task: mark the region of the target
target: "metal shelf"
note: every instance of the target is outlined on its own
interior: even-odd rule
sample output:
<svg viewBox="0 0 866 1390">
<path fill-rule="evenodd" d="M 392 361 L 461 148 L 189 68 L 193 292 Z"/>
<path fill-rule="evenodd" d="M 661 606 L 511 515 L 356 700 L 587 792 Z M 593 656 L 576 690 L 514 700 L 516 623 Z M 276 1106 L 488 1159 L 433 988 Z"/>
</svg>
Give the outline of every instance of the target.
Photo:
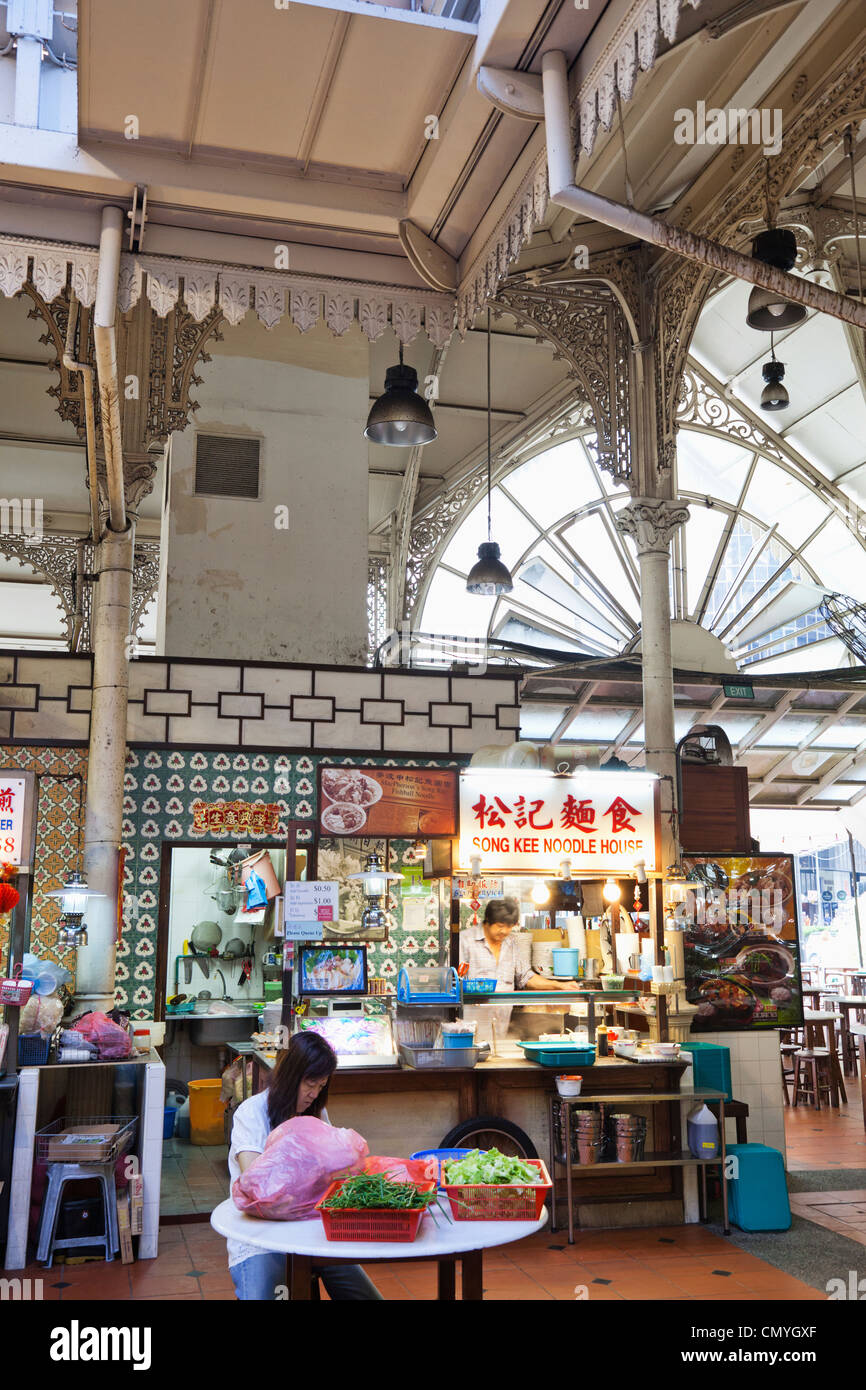
<svg viewBox="0 0 866 1390">
<path fill-rule="evenodd" d="M 620 1169 L 650 1167 L 700 1165 L 718 1164 L 720 1160 L 719 1154 L 712 1158 L 697 1158 L 687 1151 L 680 1151 L 672 1154 L 649 1154 L 641 1160 L 626 1161 L 608 1160 L 592 1164 L 571 1163 L 572 1170 L 581 1172 L 604 1169 Z M 562 1159 L 556 1156 L 555 1163 L 562 1167 L 570 1166 Z"/>
<path fill-rule="evenodd" d="M 621 1093 L 583 1095 L 574 1097 L 551 1096 L 551 1098 L 570 1105 L 583 1103 L 630 1104 L 644 1104 L 664 1102 L 707 1100 L 727 1100 L 726 1093 L 713 1089 L 702 1089 L 689 1092 L 649 1092 L 633 1094 Z M 668 1059 L 658 1058 L 662 1063 Z"/>
</svg>

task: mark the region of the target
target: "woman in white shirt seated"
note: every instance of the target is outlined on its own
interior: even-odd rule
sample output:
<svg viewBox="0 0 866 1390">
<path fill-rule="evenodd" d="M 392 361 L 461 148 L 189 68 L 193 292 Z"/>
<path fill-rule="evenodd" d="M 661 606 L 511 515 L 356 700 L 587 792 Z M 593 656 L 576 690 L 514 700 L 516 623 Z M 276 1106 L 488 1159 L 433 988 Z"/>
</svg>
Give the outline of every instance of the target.
<svg viewBox="0 0 866 1390">
<path fill-rule="evenodd" d="M 330 1045 L 315 1032 L 296 1034 L 279 1058 L 268 1088 L 243 1102 L 235 1111 L 228 1162 L 231 1184 L 262 1153 L 271 1130 L 295 1116 L 311 1115 L 330 1124 L 326 1108 L 329 1081 L 337 1066 L 337 1057 Z M 239 1300 L 275 1300 L 277 1286 L 285 1286 L 286 1256 L 279 1252 L 266 1252 L 245 1243 L 228 1240 L 229 1269 Z M 359 1265 L 323 1266 L 318 1271 L 332 1300 L 378 1300 L 383 1297 Z"/>
</svg>

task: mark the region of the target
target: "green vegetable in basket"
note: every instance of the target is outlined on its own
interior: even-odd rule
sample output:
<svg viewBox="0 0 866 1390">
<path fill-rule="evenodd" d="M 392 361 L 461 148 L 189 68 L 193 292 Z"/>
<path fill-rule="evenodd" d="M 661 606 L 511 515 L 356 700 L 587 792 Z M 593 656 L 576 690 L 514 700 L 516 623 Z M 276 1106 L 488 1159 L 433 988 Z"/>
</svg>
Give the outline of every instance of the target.
<svg viewBox="0 0 866 1390">
<path fill-rule="evenodd" d="M 362 1208 L 371 1210 L 384 1209 L 407 1209 L 425 1207 L 436 1201 L 436 1191 L 422 1192 L 413 1182 L 401 1183 L 392 1181 L 382 1174 L 359 1174 L 344 1180 L 339 1189 L 323 1202 L 322 1206 L 329 1209 Z"/>
<path fill-rule="evenodd" d="M 521 1185 L 536 1184 L 543 1181 L 540 1171 L 518 1158 L 506 1156 L 495 1148 L 487 1151 L 474 1150 L 463 1159 L 446 1161 L 443 1166 L 444 1181 L 447 1185 L 478 1184 L 503 1185 Z"/>
</svg>

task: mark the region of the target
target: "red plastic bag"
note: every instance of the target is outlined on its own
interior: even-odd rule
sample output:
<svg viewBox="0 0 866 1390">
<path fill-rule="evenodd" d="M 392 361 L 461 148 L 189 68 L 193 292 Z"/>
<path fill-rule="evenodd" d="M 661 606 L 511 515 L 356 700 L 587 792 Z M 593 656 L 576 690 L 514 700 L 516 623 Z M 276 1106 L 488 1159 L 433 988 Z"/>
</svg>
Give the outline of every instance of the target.
<svg viewBox="0 0 866 1390">
<path fill-rule="evenodd" d="M 298 1116 L 279 1125 L 269 1136 L 264 1150 L 233 1183 L 232 1194 L 236 1206 L 251 1217 L 274 1220 L 300 1220 L 310 1216 L 332 1182 L 340 1177 L 363 1171 L 368 1152 L 367 1142 L 353 1130 L 337 1128 L 311 1116 Z"/>
<path fill-rule="evenodd" d="M 132 1040 L 126 1031 L 107 1017 L 105 1013 L 95 1011 L 85 1015 L 74 1023 L 73 1028 L 98 1047 L 99 1060 L 120 1060 L 132 1055 L 134 1048 Z"/>
<path fill-rule="evenodd" d="M 362 1171 L 366 1173 L 382 1173 L 392 1181 L 401 1183 L 406 1182 L 420 1183 L 427 1181 L 438 1181 L 439 1171 L 437 1159 L 431 1157 L 420 1159 L 406 1159 L 393 1157 L 371 1156 L 365 1160 Z"/>
</svg>

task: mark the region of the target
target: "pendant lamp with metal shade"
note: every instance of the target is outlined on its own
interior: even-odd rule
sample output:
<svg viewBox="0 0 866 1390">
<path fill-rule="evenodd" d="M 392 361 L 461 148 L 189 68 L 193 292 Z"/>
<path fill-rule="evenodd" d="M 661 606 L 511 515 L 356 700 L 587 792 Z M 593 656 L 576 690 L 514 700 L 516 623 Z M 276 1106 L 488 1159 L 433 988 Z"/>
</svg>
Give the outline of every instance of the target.
<svg viewBox="0 0 866 1390">
<path fill-rule="evenodd" d="M 763 410 L 770 411 L 777 411 L 787 408 L 790 404 L 788 391 L 782 383 L 785 373 L 785 365 L 776 359 L 774 350 L 773 337 L 771 333 L 771 359 L 762 365 L 762 376 L 765 383 L 761 397 L 760 405 Z"/>
<path fill-rule="evenodd" d="M 491 478 L 492 462 L 491 353 L 490 311 L 488 306 L 487 322 L 487 524 L 488 539 L 478 547 L 478 559 L 467 577 L 466 592 L 484 596 L 496 596 L 511 592 L 513 585 L 511 573 L 500 558 L 500 547 L 492 538 L 491 515 L 492 482 Z"/>
<path fill-rule="evenodd" d="M 750 293 L 747 314 L 747 324 L 754 329 L 773 332 L 793 327 L 805 319 L 807 311 L 805 306 L 783 298 L 776 292 L 755 286 Z M 789 272 L 795 264 L 797 251 L 795 234 L 788 229 L 769 227 L 755 238 L 752 247 L 752 256 L 767 265 Z"/>
<path fill-rule="evenodd" d="M 418 378 L 416 370 L 403 362 L 403 345 L 401 341 L 399 352 L 399 365 L 386 369 L 384 393 L 375 401 L 370 410 L 364 435 L 374 443 L 402 447 L 421 446 L 436 440 L 437 432 L 429 405 L 417 392 Z"/>
</svg>

